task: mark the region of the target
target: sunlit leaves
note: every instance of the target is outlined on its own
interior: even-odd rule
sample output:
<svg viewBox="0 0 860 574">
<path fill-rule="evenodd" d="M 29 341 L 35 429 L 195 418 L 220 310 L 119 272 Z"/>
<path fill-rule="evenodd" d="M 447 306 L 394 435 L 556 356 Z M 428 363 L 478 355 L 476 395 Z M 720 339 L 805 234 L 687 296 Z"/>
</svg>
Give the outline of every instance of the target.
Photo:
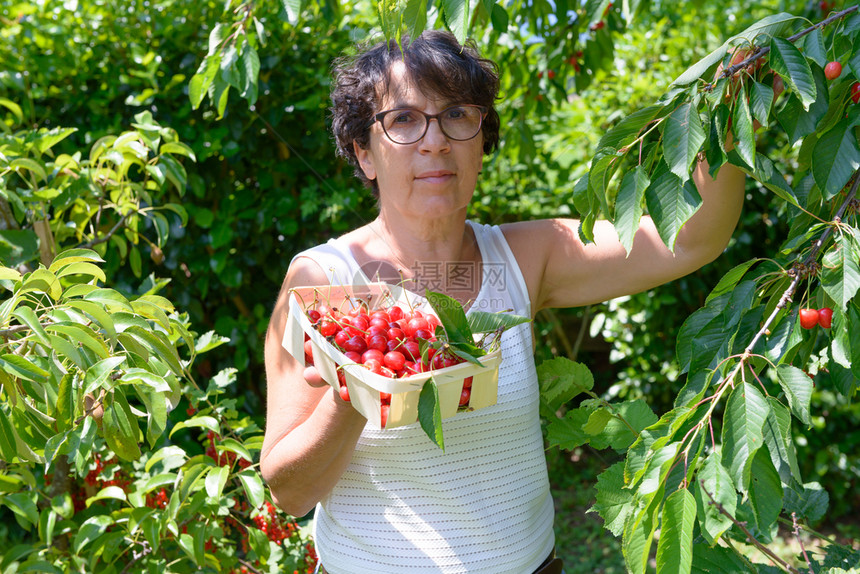
<svg viewBox="0 0 860 574">
<path fill-rule="evenodd" d="M 769 409 L 768 405 L 764 397 L 755 385 L 748 383 L 737 384 L 732 392 L 727 404 L 722 436 L 724 463 L 730 471 L 730 476 L 740 490 L 745 491 L 749 488 L 750 478 L 750 471 L 754 454 L 762 447 L 763 441 L 762 431 Z"/>
<path fill-rule="evenodd" d="M 696 106 L 692 103 L 685 103 L 676 108 L 668 117 L 664 123 L 663 142 L 664 158 L 671 172 L 677 176 L 683 184 L 689 179 L 691 167 L 706 138 L 705 132 L 702 126 Z"/>
<path fill-rule="evenodd" d="M 787 87 L 799 95 L 804 110 L 808 110 L 810 105 L 816 100 L 817 92 L 815 82 L 809 65 L 802 53 L 789 41 L 775 36 L 771 41 L 770 64 L 772 69 L 782 77 Z"/>
</svg>

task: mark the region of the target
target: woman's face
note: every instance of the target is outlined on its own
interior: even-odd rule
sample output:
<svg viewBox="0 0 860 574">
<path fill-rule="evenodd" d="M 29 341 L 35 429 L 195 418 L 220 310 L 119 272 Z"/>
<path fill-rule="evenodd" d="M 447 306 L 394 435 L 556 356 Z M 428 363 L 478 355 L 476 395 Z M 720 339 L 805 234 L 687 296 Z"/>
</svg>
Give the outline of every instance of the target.
<svg viewBox="0 0 860 574">
<path fill-rule="evenodd" d="M 483 133 L 467 141 L 451 140 L 442 133 L 437 120 L 431 120 L 423 138 L 417 142 L 405 145 L 394 143 L 385 134 L 379 122 L 372 124 L 369 146 L 365 150 L 354 144 L 357 157 L 366 177 L 378 180 L 381 209 L 401 212 L 405 215 L 423 217 L 444 217 L 466 209 L 472 197 L 483 160 Z M 399 62 L 392 66 L 390 86 L 378 111 L 407 107 L 431 114 L 436 114 L 453 105 L 471 103 L 463 101 L 444 101 L 422 92 L 407 78 L 404 65 Z"/>
</svg>

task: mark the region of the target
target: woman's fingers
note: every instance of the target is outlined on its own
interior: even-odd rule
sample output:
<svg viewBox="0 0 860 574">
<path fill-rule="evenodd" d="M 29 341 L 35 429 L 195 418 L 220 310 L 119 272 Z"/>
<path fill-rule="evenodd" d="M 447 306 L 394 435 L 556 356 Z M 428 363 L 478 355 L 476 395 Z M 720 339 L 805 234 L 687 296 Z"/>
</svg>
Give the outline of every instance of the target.
<svg viewBox="0 0 860 574">
<path fill-rule="evenodd" d="M 328 384 L 321 376 L 318 370 L 314 366 L 310 366 L 305 368 L 303 374 L 304 378 L 309 385 L 313 387 L 321 387 Z"/>
</svg>

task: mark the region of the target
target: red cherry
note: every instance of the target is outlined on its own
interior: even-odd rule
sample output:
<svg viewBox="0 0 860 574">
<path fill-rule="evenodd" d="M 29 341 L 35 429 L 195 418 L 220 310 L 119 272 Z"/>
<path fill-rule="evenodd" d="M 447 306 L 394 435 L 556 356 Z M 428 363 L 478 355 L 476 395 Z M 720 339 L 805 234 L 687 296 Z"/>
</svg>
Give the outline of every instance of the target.
<svg viewBox="0 0 860 574">
<path fill-rule="evenodd" d="M 390 314 L 386 311 L 381 309 L 373 311 L 370 315 L 371 320 L 378 318 L 384 319 L 386 322 L 390 322 L 391 320 Z"/>
<path fill-rule="evenodd" d="M 403 310 L 398 306 L 393 306 L 388 311 L 389 318 L 391 322 L 397 321 L 403 318 L 404 316 Z"/>
<path fill-rule="evenodd" d="M 402 345 L 402 351 L 406 357 L 414 361 L 420 360 L 420 348 L 417 342 L 413 340 L 409 340 Z"/>
<path fill-rule="evenodd" d="M 307 311 L 307 313 L 308 317 L 311 322 L 311 323 L 315 323 L 320 320 L 321 316 L 320 312 L 315 309 L 311 309 Z"/>
<path fill-rule="evenodd" d="M 376 374 L 382 374 L 381 370 L 383 367 L 382 361 L 378 359 L 374 358 L 370 358 L 362 364 L 372 372 Z"/>
<path fill-rule="evenodd" d="M 371 328 L 378 327 L 382 329 L 387 330 L 390 322 L 386 314 L 384 318 L 381 316 L 377 316 L 370 319 L 369 326 Z"/>
<path fill-rule="evenodd" d="M 547 75 L 548 79 L 552 80 L 556 76 L 556 72 L 553 70 L 551 69 L 547 71 Z"/>
<path fill-rule="evenodd" d="M 822 328 L 829 329 L 832 323 L 833 309 L 825 307 L 818 310 L 818 323 Z"/>
<path fill-rule="evenodd" d="M 384 353 L 379 350 L 374 348 L 370 348 L 361 355 L 361 362 L 367 366 L 368 361 L 373 359 L 378 361 L 381 363 L 384 357 Z"/>
<path fill-rule="evenodd" d="M 416 331 L 421 330 L 429 330 L 429 324 L 425 318 L 421 317 L 415 317 L 411 318 L 404 329 L 403 329 L 407 336 L 411 337 L 415 337 Z"/>
<path fill-rule="evenodd" d="M 390 409 L 389 405 L 382 405 L 380 415 L 381 413 L 381 427 L 383 428 L 386 426 L 389 413 Z"/>
<path fill-rule="evenodd" d="M 336 334 L 339 330 L 339 326 L 333 321 L 327 320 L 323 320 L 319 326 L 319 332 L 325 337 L 331 336 Z"/>
<path fill-rule="evenodd" d="M 340 330 L 335 334 L 334 338 L 334 342 L 338 347 L 343 348 L 345 343 L 351 336 L 346 330 Z"/>
<path fill-rule="evenodd" d="M 850 91 L 852 100 L 856 105 L 860 100 L 860 82 L 856 82 L 852 84 Z"/>
<path fill-rule="evenodd" d="M 811 329 L 815 327 L 818 323 L 819 318 L 819 314 L 818 310 L 809 308 L 805 308 L 800 310 L 799 314 L 801 327 L 805 329 Z"/>
<path fill-rule="evenodd" d="M 367 339 L 367 345 L 368 349 L 375 349 L 383 352 L 383 353 L 387 351 L 387 344 L 389 341 L 387 335 L 375 335 Z"/>
<path fill-rule="evenodd" d="M 400 341 L 406 338 L 405 332 L 399 328 L 390 328 L 387 333 L 388 338 L 392 341 Z"/>
<path fill-rule="evenodd" d="M 390 404 L 391 398 L 391 394 L 389 393 L 384 392 L 380 392 L 380 398 L 381 404 L 385 405 L 386 404 Z"/>
<path fill-rule="evenodd" d="M 833 80 L 837 78 L 841 75 L 842 71 L 842 65 L 838 62 L 832 61 L 827 63 L 824 69 L 825 76 L 829 80 Z"/>
<path fill-rule="evenodd" d="M 371 325 L 367 332 L 367 337 L 368 339 L 374 336 L 381 335 L 388 339 L 388 327 L 386 322 L 385 328 L 377 325 Z"/>
<path fill-rule="evenodd" d="M 357 363 L 361 363 L 362 361 L 362 355 L 356 352 L 352 351 L 348 351 L 343 354 L 351 361 Z"/>
<path fill-rule="evenodd" d="M 339 394 L 341 399 L 346 402 L 350 402 L 348 387 L 345 384 L 339 387 Z"/>
<path fill-rule="evenodd" d="M 601 20 L 591 26 L 590 28 L 592 31 L 596 31 L 601 29 L 605 26 L 605 22 Z"/>
<path fill-rule="evenodd" d="M 468 389 L 472 389 L 473 377 L 471 376 L 464 378 L 464 388 Z"/>
<path fill-rule="evenodd" d="M 358 353 L 362 353 L 367 350 L 368 346 L 366 340 L 361 336 L 357 335 L 350 338 L 343 344 L 344 351 L 353 351 Z"/>
<path fill-rule="evenodd" d="M 406 360 L 405 356 L 400 351 L 392 350 L 385 354 L 383 360 L 385 366 L 395 371 L 403 370 Z"/>
<path fill-rule="evenodd" d="M 464 406 L 468 405 L 470 399 L 471 389 L 464 387 L 461 392 L 461 396 L 459 402 L 459 406 Z"/>
<path fill-rule="evenodd" d="M 424 329 L 419 329 L 415 331 L 413 336 L 417 339 L 423 339 L 429 341 L 435 340 L 433 334 L 430 330 Z"/>
</svg>

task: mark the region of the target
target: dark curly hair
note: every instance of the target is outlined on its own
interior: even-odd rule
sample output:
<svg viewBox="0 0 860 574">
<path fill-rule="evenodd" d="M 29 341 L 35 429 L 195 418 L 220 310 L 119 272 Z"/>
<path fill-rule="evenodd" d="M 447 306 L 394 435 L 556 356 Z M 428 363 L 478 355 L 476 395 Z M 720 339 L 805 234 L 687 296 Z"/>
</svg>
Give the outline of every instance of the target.
<svg viewBox="0 0 860 574">
<path fill-rule="evenodd" d="M 451 101 L 485 106 L 489 111 L 482 125 L 484 154 L 491 154 L 498 146 L 500 120 L 494 105 L 499 89 L 498 66 L 490 60 L 481 58 L 474 43 L 470 40 L 462 46 L 450 32 L 433 30 L 426 31 L 413 40 L 403 36 L 400 45 L 394 40 L 363 47 L 356 55 L 339 58 L 334 64 L 334 81 L 331 93 L 332 128 L 338 155 L 345 158 L 355 169 L 356 176 L 378 196 L 377 182 L 368 180 L 359 165 L 353 146 L 353 140 L 364 149 L 369 145 L 370 131 L 369 124 L 379 107 L 389 85 L 391 67 L 397 61 L 403 61 L 409 77 L 421 91 Z"/>
</svg>

